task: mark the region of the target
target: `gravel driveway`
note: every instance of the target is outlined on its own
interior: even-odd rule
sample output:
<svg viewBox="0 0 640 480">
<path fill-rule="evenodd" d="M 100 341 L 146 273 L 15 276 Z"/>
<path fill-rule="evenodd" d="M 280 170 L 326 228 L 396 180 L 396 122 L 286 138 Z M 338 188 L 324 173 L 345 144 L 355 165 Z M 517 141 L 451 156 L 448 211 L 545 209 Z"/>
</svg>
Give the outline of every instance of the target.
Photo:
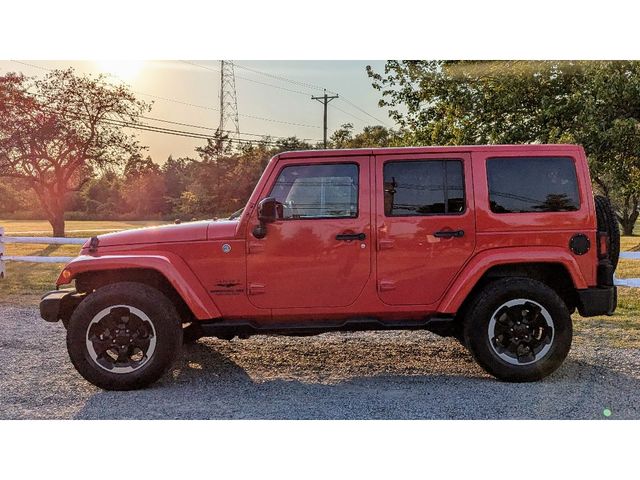
<svg viewBox="0 0 640 480">
<path fill-rule="evenodd" d="M 0 305 L 0 419 L 38 418 L 49 419 L 145 419 L 149 418 L 224 419 L 516 419 L 599 419 L 608 408 L 612 418 L 640 419 L 640 350 L 607 348 L 590 343 L 578 336 L 566 362 L 555 374 L 540 382 L 527 384 L 509 384 L 496 381 L 475 365 L 468 353 L 453 340 L 440 338 L 427 332 L 392 332 L 334 333 L 307 338 L 258 336 L 245 340 L 228 341 L 205 339 L 185 347 L 181 359 L 173 370 L 148 390 L 128 392 L 107 392 L 90 385 L 76 373 L 67 357 L 62 324 L 46 324 L 38 318 L 37 308 Z"/>
</svg>

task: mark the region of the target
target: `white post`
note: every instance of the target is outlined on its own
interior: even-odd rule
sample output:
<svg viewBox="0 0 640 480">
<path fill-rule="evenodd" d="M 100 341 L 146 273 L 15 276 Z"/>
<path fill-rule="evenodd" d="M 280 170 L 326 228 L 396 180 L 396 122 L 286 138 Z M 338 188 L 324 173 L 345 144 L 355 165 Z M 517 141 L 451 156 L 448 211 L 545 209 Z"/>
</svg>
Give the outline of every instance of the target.
<svg viewBox="0 0 640 480">
<path fill-rule="evenodd" d="M 4 234 L 4 227 L 0 226 L 0 279 L 3 279 L 5 276 L 5 267 L 3 259 L 4 249 L 4 244 L 3 240 Z"/>
</svg>

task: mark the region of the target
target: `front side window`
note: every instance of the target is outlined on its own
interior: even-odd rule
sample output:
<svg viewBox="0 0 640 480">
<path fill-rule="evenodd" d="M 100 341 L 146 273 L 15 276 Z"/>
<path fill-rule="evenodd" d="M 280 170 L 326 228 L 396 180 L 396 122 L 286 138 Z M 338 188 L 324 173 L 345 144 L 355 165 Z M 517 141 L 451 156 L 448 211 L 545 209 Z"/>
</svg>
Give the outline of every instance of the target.
<svg viewBox="0 0 640 480">
<path fill-rule="evenodd" d="M 497 213 L 565 212 L 578 210 L 580 205 L 575 165 L 571 158 L 563 157 L 516 157 L 514 158 L 492 158 L 487 160 L 487 169 L 490 207 L 492 212 Z"/>
<path fill-rule="evenodd" d="M 424 161 L 397 161 L 387 162 L 384 166 L 384 207 L 386 216 L 411 216 L 457 214 L 464 212 L 465 206 L 463 171 L 462 160 L 426 160 Z"/>
<path fill-rule="evenodd" d="M 322 164 L 286 166 L 280 173 L 270 195 L 283 205 L 283 219 L 334 218 L 355 218 L 358 214 L 358 168 L 357 164 Z"/>
</svg>

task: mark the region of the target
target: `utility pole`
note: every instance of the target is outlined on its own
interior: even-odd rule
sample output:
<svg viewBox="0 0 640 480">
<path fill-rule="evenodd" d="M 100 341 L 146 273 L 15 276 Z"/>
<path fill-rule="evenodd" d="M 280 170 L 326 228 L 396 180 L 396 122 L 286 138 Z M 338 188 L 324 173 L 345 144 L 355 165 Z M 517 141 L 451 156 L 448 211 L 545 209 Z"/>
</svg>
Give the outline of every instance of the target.
<svg viewBox="0 0 640 480">
<path fill-rule="evenodd" d="M 323 127 L 324 134 L 323 136 L 324 148 L 327 149 L 327 107 L 329 102 L 334 99 L 339 98 L 338 94 L 331 96 L 327 95 L 326 89 L 324 89 L 324 95 L 321 97 L 312 96 L 311 98 L 318 101 L 323 104 L 324 108 Z"/>
</svg>

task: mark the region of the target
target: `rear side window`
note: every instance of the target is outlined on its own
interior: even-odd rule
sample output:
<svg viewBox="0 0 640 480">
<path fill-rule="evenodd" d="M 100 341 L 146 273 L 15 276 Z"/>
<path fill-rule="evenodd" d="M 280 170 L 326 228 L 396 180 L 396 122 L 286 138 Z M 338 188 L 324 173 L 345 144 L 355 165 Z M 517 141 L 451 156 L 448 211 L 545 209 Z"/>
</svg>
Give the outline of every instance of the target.
<svg viewBox="0 0 640 480">
<path fill-rule="evenodd" d="M 358 214 L 358 168 L 357 164 L 321 164 L 286 166 L 281 172 L 271 192 L 271 196 L 275 197 L 277 201 L 283 204 L 283 213 L 284 219 L 356 218 Z"/>
<path fill-rule="evenodd" d="M 424 161 L 399 161 L 387 162 L 384 166 L 384 207 L 386 216 L 411 216 L 457 214 L 463 213 L 465 206 L 463 170 L 462 160 L 426 160 Z"/>
<path fill-rule="evenodd" d="M 564 157 L 516 157 L 512 158 L 492 158 L 487 161 L 487 167 L 490 207 L 492 212 L 497 213 L 565 212 L 578 210 L 580 206 L 576 172 L 574 161 L 570 158 Z"/>
</svg>

